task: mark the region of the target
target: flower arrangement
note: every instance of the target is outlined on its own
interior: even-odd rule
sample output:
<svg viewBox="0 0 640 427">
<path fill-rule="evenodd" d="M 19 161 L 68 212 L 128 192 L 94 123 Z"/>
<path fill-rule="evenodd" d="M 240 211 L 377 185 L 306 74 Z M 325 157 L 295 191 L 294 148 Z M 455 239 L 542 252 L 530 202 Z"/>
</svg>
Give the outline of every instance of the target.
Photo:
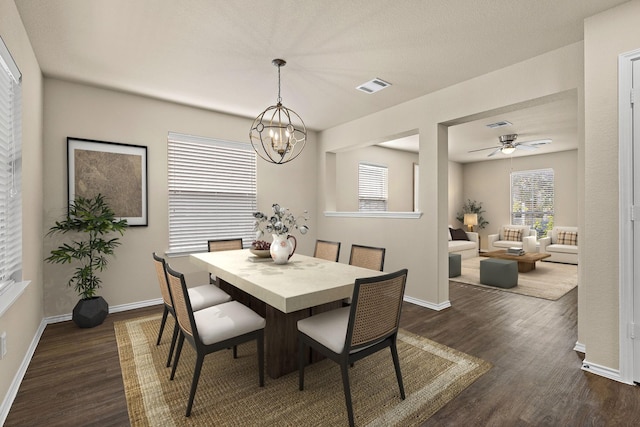
<svg viewBox="0 0 640 427">
<path fill-rule="evenodd" d="M 290 212 L 288 208 L 284 208 L 277 204 L 272 204 L 273 214 L 268 216 L 261 212 L 254 212 L 255 224 L 256 238 L 257 242 L 265 233 L 274 234 L 282 236 L 286 236 L 295 229 L 299 230 L 301 234 L 305 235 L 310 228 L 305 224 L 308 219 L 306 210 L 303 215 L 296 217 Z"/>
</svg>

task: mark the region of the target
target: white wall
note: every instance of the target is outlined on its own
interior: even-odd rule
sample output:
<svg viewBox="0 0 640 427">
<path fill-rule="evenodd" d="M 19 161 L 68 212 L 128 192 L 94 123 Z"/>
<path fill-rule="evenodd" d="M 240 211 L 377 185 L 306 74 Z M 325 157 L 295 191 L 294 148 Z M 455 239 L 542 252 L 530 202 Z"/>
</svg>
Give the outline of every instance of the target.
<svg viewBox="0 0 640 427">
<path fill-rule="evenodd" d="M 7 312 L 0 317 L 0 332 L 7 332 L 7 353 L 0 363 L 0 396 L 6 405 L 8 394 L 18 392 L 10 389 L 41 323 L 43 314 L 42 268 L 43 250 L 42 245 L 43 175 L 42 171 L 43 159 L 42 130 L 42 75 L 14 2 L 10 0 L 0 0 L 0 34 L 22 74 L 22 144 L 23 156 L 22 161 L 23 209 L 23 279 L 32 281 L 25 291 Z"/>
<path fill-rule="evenodd" d="M 456 219 L 457 212 L 461 212 L 463 205 L 466 201 L 464 189 L 463 172 L 463 164 L 451 161 L 449 161 L 448 164 L 448 224 L 456 228 L 467 228 Z"/>
<path fill-rule="evenodd" d="M 619 257 L 618 234 L 619 224 L 618 187 L 618 55 L 640 48 L 640 26 L 637 21 L 640 16 L 640 1 L 632 1 L 585 20 L 585 184 L 584 235 L 587 242 L 594 242 L 581 248 L 581 264 L 584 270 L 581 290 L 585 298 L 585 308 L 586 318 L 579 325 L 586 350 L 585 361 L 614 369 L 619 368 Z"/>
<path fill-rule="evenodd" d="M 247 141 L 251 120 L 108 90 L 46 78 L 44 84 L 45 150 L 45 227 L 50 227 L 65 211 L 67 202 L 66 141 L 67 136 L 148 146 L 148 179 L 149 215 L 147 227 L 129 227 L 107 270 L 101 276 L 104 285 L 99 292 L 112 306 L 133 303 L 160 298 L 159 287 L 153 270 L 151 254 L 154 250 L 162 254 L 168 249 L 167 137 L 169 131 L 236 141 Z M 258 189 L 260 210 L 270 210 L 273 203 L 279 203 L 295 212 L 309 211 L 311 232 L 298 239 L 300 253 L 312 255 L 317 230 L 315 190 L 312 184 L 316 176 L 315 135 L 311 131 L 307 148 L 295 161 L 285 165 L 274 165 L 258 159 Z M 45 263 L 44 270 L 45 316 L 52 316 L 70 313 L 78 298 L 74 291 L 66 286 L 71 268 Z M 186 257 L 169 258 L 169 263 L 175 268 L 186 273 L 188 285 L 203 283 L 208 276 L 193 266 Z M 45 239 L 45 252 L 49 252 L 58 242 L 52 239 Z"/>
<path fill-rule="evenodd" d="M 325 153 L 362 145 L 370 141 L 381 140 L 418 128 L 420 140 L 420 208 L 424 215 L 419 219 L 345 218 L 325 217 L 319 218 L 319 233 L 328 239 L 339 240 L 347 247 L 355 242 L 387 247 L 386 272 L 408 267 L 409 273 L 406 295 L 428 305 L 439 307 L 448 305 L 447 223 L 449 223 L 447 130 L 446 124 L 473 115 L 567 91 L 577 91 L 579 101 L 582 97 L 583 43 L 577 43 L 473 79 L 368 116 L 319 133 L 319 176 L 318 209 L 333 209 L 332 203 L 335 199 L 335 186 L 326 170 L 328 162 Z"/>
<path fill-rule="evenodd" d="M 418 154 L 410 152 L 385 148 L 377 146 L 370 146 L 351 150 L 342 151 L 336 154 L 336 179 L 340 184 L 337 194 L 337 210 L 351 212 L 358 211 L 358 164 L 362 162 L 388 167 L 388 211 L 403 212 L 413 212 L 413 164 L 418 162 Z"/>
</svg>

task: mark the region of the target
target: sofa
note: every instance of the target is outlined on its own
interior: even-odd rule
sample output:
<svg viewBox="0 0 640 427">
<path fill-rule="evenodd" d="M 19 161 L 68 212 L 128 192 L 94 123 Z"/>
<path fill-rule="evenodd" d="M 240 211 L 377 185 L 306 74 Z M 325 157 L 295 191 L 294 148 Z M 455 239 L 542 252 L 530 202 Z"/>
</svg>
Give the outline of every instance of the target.
<svg viewBox="0 0 640 427">
<path fill-rule="evenodd" d="M 573 264 L 578 264 L 578 231 L 577 227 L 567 226 L 557 226 L 552 228 L 550 235 L 539 240 L 539 252 L 548 254 L 552 255 L 543 261 L 548 261 Z"/>
<path fill-rule="evenodd" d="M 526 252 L 537 252 L 537 231 L 528 226 L 514 225 L 503 225 L 499 230 L 497 234 L 492 234 L 488 235 L 488 251 L 505 250 L 512 247 L 522 248 Z"/>
<path fill-rule="evenodd" d="M 468 232 L 461 229 L 454 229 L 449 225 L 448 252 L 460 254 L 463 259 L 473 258 L 478 256 L 479 244 L 478 233 L 474 232 Z"/>
</svg>

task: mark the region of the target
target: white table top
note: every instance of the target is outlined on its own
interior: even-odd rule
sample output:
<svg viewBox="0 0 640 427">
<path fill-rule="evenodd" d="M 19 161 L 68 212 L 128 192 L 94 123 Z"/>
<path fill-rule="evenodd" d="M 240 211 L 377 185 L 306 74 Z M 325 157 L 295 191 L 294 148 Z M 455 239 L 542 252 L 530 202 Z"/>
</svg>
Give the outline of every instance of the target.
<svg viewBox="0 0 640 427">
<path fill-rule="evenodd" d="M 380 275 L 385 273 L 377 271 L 302 255 L 294 254 L 287 264 L 277 265 L 270 260 L 253 262 L 248 259 L 254 257 L 247 248 L 243 250 L 222 251 L 193 254 L 189 257 L 192 262 L 225 281 L 248 293 L 283 312 L 288 313 L 326 303 L 343 299 L 352 296 L 355 279 Z"/>
</svg>

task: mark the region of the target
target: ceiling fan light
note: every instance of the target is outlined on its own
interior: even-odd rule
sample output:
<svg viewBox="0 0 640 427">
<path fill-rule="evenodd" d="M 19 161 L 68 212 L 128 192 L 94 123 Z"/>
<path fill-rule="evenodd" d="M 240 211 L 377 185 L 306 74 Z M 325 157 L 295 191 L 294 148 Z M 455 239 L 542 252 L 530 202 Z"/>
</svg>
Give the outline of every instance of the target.
<svg viewBox="0 0 640 427">
<path fill-rule="evenodd" d="M 515 146 L 511 145 L 507 145 L 509 146 L 504 146 L 501 150 L 502 153 L 505 154 L 512 154 L 515 150 L 516 149 Z"/>
</svg>

